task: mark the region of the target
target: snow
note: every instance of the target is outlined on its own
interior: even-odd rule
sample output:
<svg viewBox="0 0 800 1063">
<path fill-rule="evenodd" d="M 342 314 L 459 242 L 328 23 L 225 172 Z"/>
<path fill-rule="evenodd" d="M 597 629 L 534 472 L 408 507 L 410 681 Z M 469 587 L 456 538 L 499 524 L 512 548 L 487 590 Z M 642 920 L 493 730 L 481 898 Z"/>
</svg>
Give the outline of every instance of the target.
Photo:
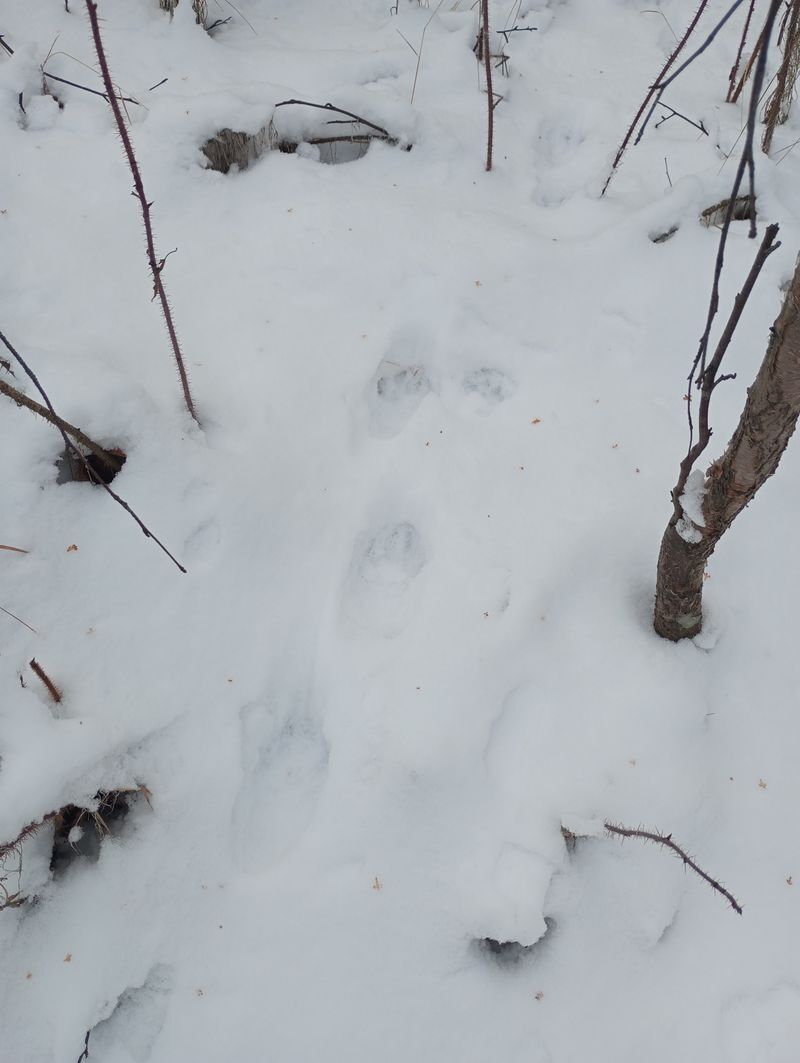
<svg viewBox="0 0 800 1063">
<path fill-rule="evenodd" d="M 0 613 L 0 842 L 67 803 L 91 808 L 98 790 L 148 788 L 89 860 L 49 873 L 52 824 L 25 843 L 20 886 L 29 902 L 0 912 L 0 1055 L 18 1063 L 64 1063 L 89 1045 L 92 1063 L 247 1063 L 621 1060 L 792 1063 L 800 1032 L 797 810 L 796 541 L 798 447 L 722 541 L 709 569 L 704 634 L 693 644 L 660 641 L 650 626 L 656 558 L 687 433 L 682 390 L 706 313 L 718 233 L 699 224 L 700 210 L 728 195 L 743 109 L 722 103 L 742 24 L 734 17 L 709 51 L 670 88 L 669 105 L 705 123 L 709 137 L 674 117 L 629 150 L 605 197 L 598 195 L 629 120 L 695 8 L 681 0 L 494 0 L 494 26 L 537 26 L 508 38 L 509 78 L 496 74 L 495 171 L 484 173 L 486 108 L 473 48 L 478 18 L 468 3 L 367 0 L 242 0 L 208 7 L 231 22 L 206 35 L 183 0 L 171 21 L 155 0 L 99 0 L 112 76 L 141 106 L 127 105 L 160 255 L 178 248 L 163 270 L 202 426 L 187 416 L 147 271 L 140 217 L 109 108 L 102 99 L 58 83 L 63 109 L 42 93 L 40 65 L 56 37 L 49 72 L 97 88 L 91 38 L 82 3 L 31 0 L 0 9 L 0 29 L 15 54 L 0 54 L 0 327 L 35 369 L 60 415 L 129 457 L 113 485 L 188 569 L 183 576 L 105 494 L 84 483 L 57 484 L 58 433 L 5 400 L 0 419 L 4 465 L 0 542 L 29 552 L 0 551 L 1 603 L 36 631 Z M 712 460 L 734 428 L 800 242 L 797 109 L 757 164 L 759 225 L 780 221 L 782 248 L 768 259 L 725 362 L 739 377 L 714 393 Z M 375 142 L 361 160 L 324 166 L 309 152 L 268 152 L 242 172 L 206 171 L 200 145 L 222 128 L 259 131 L 289 98 L 333 103 L 384 126 L 412 151 Z M 667 851 L 603 835 L 606 820 L 669 832 L 745 906 L 742 918 Z M 749 269 L 755 247 L 735 222 L 722 283 L 722 316 Z M 27 663 L 35 657 L 65 697 L 55 706 Z M 279 120 L 306 139 L 311 116 L 287 106 Z M 686 495 L 688 520 L 701 516 L 698 479 Z M 520 952 L 493 952 L 483 941 L 519 942 Z M 706 29 L 728 5 L 710 0 Z M 568 852 L 561 825 L 579 836 Z"/>
<path fill-rule="evenodd" d="M 678 533 L 686 542 L 693 543 L 699 542 L 703 538 L 701 529 L 705 526 L 705 517 L 703 511 L 703 505 L 706 488 L 705 474 L 699 469 L 695 469 L 689 475 L 679 500 L 682 510 L 682 515 L 677 522 L 676 529 Z"/>
<path fill-rule="evenodd" d="M 697 525 L 704 526 L 705 520 L 703 509 L 703 504 L 705 493 L 705 474 L 699 469 L 695 469 L 689 475 L 679 500 L 684 513 L 688 520 Z"/>
</svg>

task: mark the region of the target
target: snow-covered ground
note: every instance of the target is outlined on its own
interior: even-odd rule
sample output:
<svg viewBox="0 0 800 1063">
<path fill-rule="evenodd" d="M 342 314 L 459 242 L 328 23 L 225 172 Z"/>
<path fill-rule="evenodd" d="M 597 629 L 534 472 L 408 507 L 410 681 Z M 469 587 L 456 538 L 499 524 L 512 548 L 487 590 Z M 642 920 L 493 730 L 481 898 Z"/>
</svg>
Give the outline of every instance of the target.
<svg viewBox="0 0 800 1063">
<path fill-rule="evenodd" d="M 154 0 L 101 0 L 102 34 L 131 122 L 161 257 L 177 246 L 164 271 L 202 428 L 187 417 L 147 269 L 141 221 L 111 112 L 104 100 L 59 82 L 42 94 L 41 69 L 101 89 L 82 0 L 1 0 L 0 78 L 0 328 L 34 367 L 60 415 L 129 456 L 114 486 L 189 570 L 183 576 L 99 488 L 57 481 L 58 432 L 0 396 L 0 542 L 29 552 L 0 551 L 0 602 L 37 632 L 0 613 L 0 843 L 55 808 L 90 805 L 98 790 L 147 787 L 94 860 L 79 857 L 51 876 L 52 825 L 24 845 L 21 881 L 7 868 L 6 888 L 30 899 L 0 913 L 0 1059 L 9 1063 L 73 1063 L 88 1041 L 91 1063 L 641 1063 L 794 1063 L 800 1051 L 797 597 L 798 445 L 721 544 L 708 571 L 705 630 L 694 643 L 665 643 L 650 627 L 656 556 L 686 438 L 684 383 L 704 321 L 718 236 L 697 217 L 729 192 L 744 110 L 723 102 L 745 9 L 669 91 L 668 104 L 708 128 L 708 137 L 677 117 L 648 131 L 600 198 L 611 160 L 641 99 L 696 9 L 691 0 L 491 0 L 495 27 L 533 28 L 508 37 L 508 78 L 496 70 L 495 171 L 484 172 L 486 100 L 474 52 L 478 10 L 457 0 L 338 0 L 210 0 L 208 21 L 231 19 L 207 35 L 183 0 L 171 20 Z M 733 429 L 800 242 L 800 121 L 798 107 L 757 169 L 759 224 L 780 221 L 783 248 L 768 260 L 725 365 L 740 376 L 714 394 L 712 458 Z M 243 172 L 208 171 L 199 146 L 223 127 L 256 132 L 286 98 L 335 103 L 386 128 L 412 151 L 376 142 L 362 159 L 337 166 L 271 150 Z M 663 849 L 602 836 L 606 819 L 668 831 L 744 904 L 743 917 Z M 753 258 L 745 223 L 733 225 L 723 285 L 723 317 Z M 27 663 L 34 657 L 64 693 L 56 705 Z M 700 40 L 729 4 L 712 0 L 698 30 Z M 284 108 L 287 129 L 320 113 Z M 493 953 L 483 939 L 533 946 Z M 569 852 L 560 827 L 586 836 Z"/>
</svg>

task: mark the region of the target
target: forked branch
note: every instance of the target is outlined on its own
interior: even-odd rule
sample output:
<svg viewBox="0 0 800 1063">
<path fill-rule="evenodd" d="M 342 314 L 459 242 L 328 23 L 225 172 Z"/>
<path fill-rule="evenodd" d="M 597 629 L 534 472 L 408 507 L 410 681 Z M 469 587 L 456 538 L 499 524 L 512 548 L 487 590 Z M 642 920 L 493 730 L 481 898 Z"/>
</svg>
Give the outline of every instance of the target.
<svg viewBox="0 0 800 1063">
<path fill-rule="evenodd" d="M 605 822 L 604 826 L 606 831 L 609 835 L 625 838 L 636 838 L 660 845 L 670 850 L 681 859 L 685 867 L 689 867 L 706 882 L 710 885 L 712 889 L 724 897 L 735 912 L 741 915 L 743 911 L 742 907 L 731 893 L 719 882 L 701 868 L 685 851 L 682 847 L 672 840 L 672 834 L 666 835 L 637 828 L 627 828 L 621 825 Z"/>
</svg>

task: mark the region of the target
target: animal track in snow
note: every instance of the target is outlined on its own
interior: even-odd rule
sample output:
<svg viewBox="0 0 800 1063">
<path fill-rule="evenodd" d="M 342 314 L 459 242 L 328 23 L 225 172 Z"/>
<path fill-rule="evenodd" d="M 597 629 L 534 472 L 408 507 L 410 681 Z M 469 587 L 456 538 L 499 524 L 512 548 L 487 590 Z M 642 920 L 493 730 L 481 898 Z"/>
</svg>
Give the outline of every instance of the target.
<svg viewBox="0 0 800 1063">
<path fill-rule="evenodd" d="M 421 537 L 415 526 L 407 522 L 384 524 L 373 534 L 363 536 L 355 548 L 344 595 L 343 610 L 346 617 L 362 627 L 387 637 L 394 637 L 405 627 L 414 611 L 418 597 L 414 583 L 427 560 Z"/>
<path fill-rule="evenodd" d="M 268 702 L 247 705 L 241 710 L 243 778 L 241 788 L 234 807 L 233 819 L 239 863 L 246 871 L 265 869 L 282 858 L 295 846 L 312 818 L 327 771 L 328 747 L 319 726 L 308 691 L 294 692 L 289 689 Z"/>
<path fill-rule="evenodd" d="M 394 340 L 385 356 L 379 364 L 370 382 L 368 400 L 371 429 L 377 436 L 388 438 L 398 434 L 413 415 L 424 398 L 431 389 L 431 383 L 422 358 L 426 342 L 422 335 L 412 332 Z"/>
<path fill-rule="evenodd" d="M 99 1059 L 121 1059 L 120 1048 L 127 1052 L 127 1058 L 143 1063 L 150 1059 L 153 1048 L 165 1021 L 172 979 L 169 966 L 157 965 L 150 970 L 145 981 L 141 986 L 129 988 L 121 994 L 111 1014 L 91 1030 L 90 1057 Z"/>
<path fill-rule="evenodd" d="M 800 1040 L 800 992 L 795 984 L 782 981 L 763 994 L 730 1000 L 722 1011 L 724 1058 L 727 1063 L 793 1063 L 797 1058 L 797 1047 Z"/>
<path fill-rule="evenodd" d="M 501 371 L 495 368 L 481 368 L 471 372 L 464 377 L 462 384 L 464 391 L 472 401 L 478 412 L 488 414 L 498 405 L 513 396 L 516 391 L 517 385 L 513 380 Z"/>
</svg>

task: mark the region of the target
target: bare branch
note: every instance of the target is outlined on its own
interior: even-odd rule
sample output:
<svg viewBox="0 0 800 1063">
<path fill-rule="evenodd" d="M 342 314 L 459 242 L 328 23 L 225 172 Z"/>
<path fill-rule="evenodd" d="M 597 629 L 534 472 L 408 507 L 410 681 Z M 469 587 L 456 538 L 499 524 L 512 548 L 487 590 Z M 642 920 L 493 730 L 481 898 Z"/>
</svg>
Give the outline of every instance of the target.
<svg viewBox="0 0 800 1063">
<path fill-rule="evenodd" d="M 488 110 L 486 171 L 491 173 L 492 167 L 494 120 L 494 97 L 492 81 L 490 37 L 489 12 L 489 0 L 481 0 L 483 46 L 482 51 L 487 87 Z"/>
<path fill-rule="evenodd" d="M 62 420 L 57 414 L 37 377 L 27 363 L 11 344 L 0 330 L 0 340 L 28 376 L 42 397 L 51 415 L 51 422 L 57 427 L 61 434 L 68 452 L 74 453 L 83 465 L 91 482 L 97 482 L 97 478 L 82 451 L 74 443 L 65 429 Z M 187 571 L 157 537 L 152 533 L 128 504 L 101 479 L 99 484 L 132 518 L 140 528 L 145 536 L 152 539 L 183 573 Z"/>
<path fill-rule="evenodd" d="M 13 401 L 19 406 L 30 410 L 74 439 L 83 446 L 114 474 L 122 467 L 120 459 L 96 443 L 78 428 L 61 418 L 53 414 L 51 410 L 30 398 L 16 388 L 0 380 L 0 394 L 4 395 Z"/>
<path fill-rule="evenodd" d="M 86 1031 L 85 1038 L 84 1047 L 76 1063 L 84 1063 L 84 1061 L 89 1059 L 89 1044 L 91 1029 Z"/>
<path fill-rule="evenodd" d="M 779 228 L 776 223 L 767 227 L 759 249 L 741 291 L 737 294 L 730 315 L 717 344 L 714 354 L 696 381 L 701 391 L 698 416 L 698 439 L 690 447 L 680 466 L 678 481 L 672 492 L 674 510 L 673 521 L 677 523 L 683 512 L 680 499 L 689 476 L 698 459 L 708 446 L 712 433 L 709 422 L 709 415 L 711 395 L 718 384 L 724 379 L 732 379 L 736 374 L 727 374 L 717 378 L 718 371 L 757 279 L 768 257 L 782 245 L 776 239 Z M 697 366 L 695 361 L 690 379 L 691 386 Z"/>
<path fill-rule="evenodd" d="M 689 444 L 686 456 L 681 464 L 679 478 L 672 495 L 674 507 L 672 523 L 677 523 L 683 513 L 679 499 L 694 464 L 707 445 L 710 434 L 708 427 L 708 401 L 714 386 L 714 378 L 750 291 L 766 258 L 775 249 L 773 245 L 777 232 L 777 225 L 768 228 L 745 287 L 738 297 L 711 364 L 707 367 L 707 358 L 712 326 L 719 308 L 719 288 L 728 236 L 742 182 L 746 172 L 749 178 L 750 216 L 750 238 L 756 235 L 755 213 L 754 148 L 758 103 L 765 75 L 767 51 L 772 31 L 782 0 L 771 0 L 763 32 L 763 45 L 757 61 L 752 85 L 745 142 L 737 169 L 720 234 L 706 324 L 688 378 L 687 416 L 689 425 Z M 698 442 L 694 444 L 694 426 L 691 407 L 693 386 L 701 391 L 699 435 Z M 712 369 L 710 376 L 706 369 Z"/>
<path fill-rule="evenodd" d="M 85 0 L 97 54 L 109 104 L 112 110 L 133 178 L 136 197 L 139 201 L 145 230 L 148 260 L 153 278 L 154 289 L 159 299 L 173 352 L 187 410 L 195 421 L 199 423 L 190 390 L 184 362 L 162 278 L 163 262 L 159 262 L 155 250 L 150 208 L 152 204 L 147 200 L 139 168 L 114 88 L 100 32 L 97 3 L 93 0 Z"/>
<path fill-rule="evenodd" d="M 101 97 L 108 102 L 108 97 L 105 93 L 57 76 L 51 74 L 46 71 L 42 70 L 43 76 L 51 80 L 56 81 Z M 121 102 L 125 102 L 140 105 L 139 101 L 129 97 L 119 96 L 118 98 Z"/>
<path fill-rule="evenodd" d="M 676 843 L 672 839 L 672 834 L 666 835 L 637 828 L 628 828 L 605 821 L 604 826 L 607 833 L 625 838 L 637 838 L 655 843 L 671 850 L 681 859 L 684 865 L 689 867 L 728 901 L 733 910 L 741 915 L 744 911 L 732 894 L 716 880 L 700 868 L 694 860 Z"/>
<path fill-rule="evenodd" d="M 735 61 L 729 76 L 729 87 L 726 102 L 734 102 L 734 94 L 736 90 L 736 79 L 741 61 L 746 40 L 755 5 L 755 0 L 750 0 L 749 6 Z"/>
<path fill-rule="evenodd" d="M 707 5 L 708 0 L 701 0 L 699 7 L 681 39 L 666 61 L 655 83 L 649 90 L 634 117 L 620 146 L 613 161 L 611 169 L 602 190 L 601 194 L 603 196 L 619 164 L 640 119 L 648 105 L 657 91 L 657 88 L 685 46 L 695 28 Z"/>
<path fill-rule="evenodd" d="M 289 99 L 275 104 L 275 108 L 284 106 L 295 105 L 306 106 L 312 108 L 331 111 L 335 113 L 344 114 L 354 121 L 367 127 L 372 129 L 381 134 L 393 143 L 397 143 L 396 138 L 391 137 L 387 130 L 371 122 L 356 114 L 335 106 L 330 103 L 321 104 L 297 99 Z"/>
</svg>

